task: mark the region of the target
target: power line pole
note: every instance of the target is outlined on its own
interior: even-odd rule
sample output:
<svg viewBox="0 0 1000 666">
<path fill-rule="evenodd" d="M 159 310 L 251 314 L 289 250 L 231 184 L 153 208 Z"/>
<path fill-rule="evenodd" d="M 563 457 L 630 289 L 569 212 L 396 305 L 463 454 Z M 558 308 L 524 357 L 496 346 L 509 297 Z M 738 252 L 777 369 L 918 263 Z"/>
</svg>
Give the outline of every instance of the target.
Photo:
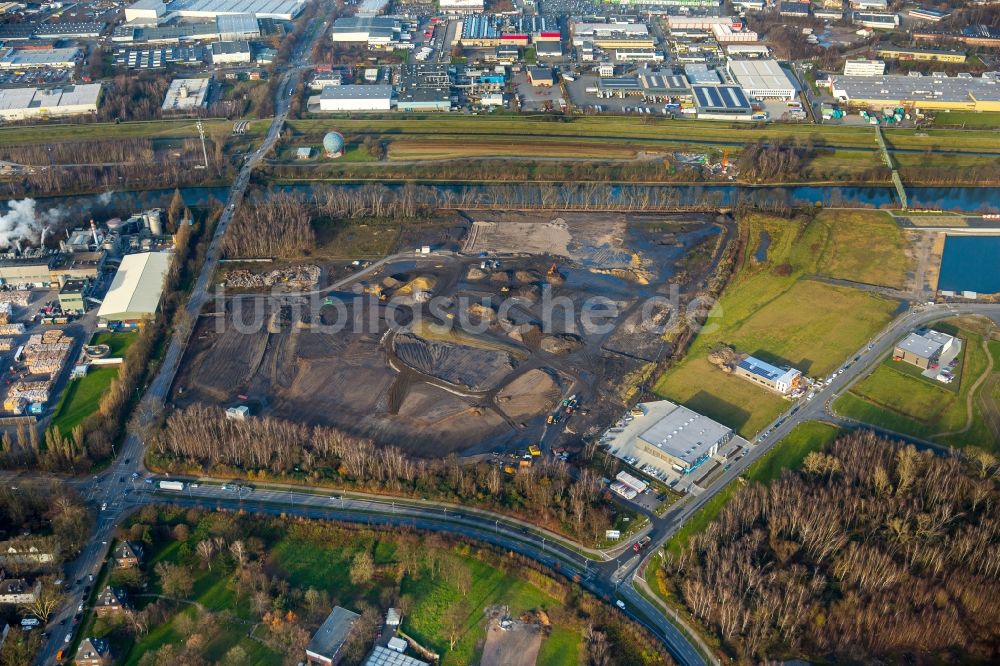
<svg viewBox="0 0 1000 666">
<path fill-rule="evenodd" d="M 196 124 L 196 126 L 199 132 L 203 154 L 204 162 L 204 167 L 207 171 L 208 165 L 207 152 L 205 142 L 205 136 L 204 127 L 202 121 L 199 119 Z"/>
</svg>

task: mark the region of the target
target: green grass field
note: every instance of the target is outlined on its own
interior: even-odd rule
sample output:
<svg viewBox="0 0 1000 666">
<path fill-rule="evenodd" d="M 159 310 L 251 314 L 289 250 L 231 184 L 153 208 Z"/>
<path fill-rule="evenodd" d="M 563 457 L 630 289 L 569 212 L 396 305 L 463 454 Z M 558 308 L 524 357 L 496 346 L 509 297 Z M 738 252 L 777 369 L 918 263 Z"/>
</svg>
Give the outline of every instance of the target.
<svg viewBox="0 0 1000 666">
<path fill-rule="evenodd" d="M 973 112 L 954 111 L 946 113 L 940 112 L 934 115 L 934 126 L 961 126 L 972 129 L 993 129 L 1000 128 L 1000 112 Z"/>
<path fill-rule="evenodd" d="M 912 259 L 906 254 L 907 242 L 902 229 L 889 214 L 881 211 L 859 210 L 828 211 L 822 213 L 818 220 L 828 227 L 828 238 L 818 262 L 818 273 L 831 277 L 869 284 L 899 288 L 905 287 L 907 273 L 912 270 Z"/>
<path fill-rule="evenodd" d="M 110 348 L 110 357 L 124 357 L 128 350 L 135 340 L 137 334 L 133 332 L 103 332 L 94 334 L 89 343 L 91 345 L 107 344 Z"/>
<path fill-rule="evenodd" d="M 969 393 L 988 367 L 987 354 L 982 347 L 982 336 L 964 327 L 959 332 L 963 339 L 962 370 L 956 377 L 957 388 L 953 385 L 944 385 L 923 377 L 900 362 L 886 360 L 834 402 L 834 409 L 840 414 L 859 421 L 951 446 L 975 445 L 992 450 L 998 450 L 998 435 L 990 428 L 989 419 L 997 410 L 996 397 L 990 394 L 994 386 L 991 381 L 981 385 L 973 396 L 971 426 L 965 430 L 969 417 Z M 990 354 L 1000 353 L 1000 343 L 994 340 L 989 343 Z M 1000 366 L 995 366 L 992 374 L 1000 373 Z"/>
<path fill-rule="evenodd" d="M 115 123 L 93 123 L 38 125 L 23 127 L 0 128 L 0 147 L 10 145 L 48 143 L 71 141 L 89 141 L 107 139 L 145 138 L 168 139 L 198 138 L 198 133 L 194 120 L 189 119 Z M 228 136 L 234 122 L 223 119 L 205 119 L 204 123 L 206 134 L 214 136 L 220 134 Z M 266 131 L 268 121 L 251 121 L 247 135 L 259 135 Z"/>
<path fill-rule="evenodd" d="M 705 529 L 720 513 L 741 482 L 755 482 L 767 485 L 779 477 L 784 470 L 798 468 L 809 453 L 820 450 L 835 440 L 839 433 L 837 428 L 826 423 L 811 421 L 799 424 L 783 439 L 773 446 L 766 456 L 754 462 L 740 477 L 740 481 L 732 483 L 725 487 L 713 497 L 680 528 L 665 545 L 667 551 L 676 555 L 680 553 L 691 537 Z"/>
<path fill-rule="evenodd" d="M 513 615 L 535 609 L 556 610 L 561 604 L 523 577 L 505 572 L 471 556 L 463 547 L 420 544 L 417 549 L 421 563 L 418 574 L 408 573 L 402 577 L 398 592 L 413 606 L 404 619 L 404 631 L 444 656 L 440 664 L 458 666 L 477 662 L 486 630 L 484 608 L 497 604 L 508 604 Z M 159 562 L 188 566 L 195 579 L 187 604 L 176 605 L 167 619 L 136 640 L 113 630 L 111 624 L 99 621 L 87 629 L 92 635 L 113 637 L 120 664 L 136 665 L 143 655 L 166 645 L 186 642 L 191 630 L 189 622 L 199 616 L 195 603 L 209 611 L 215 628 L 203 652 L 215 664 L 236 644 L 247 652 L 247 664 L 266 666 L 283 664 L 284 656 L 247 635 L 259 619 L 252 608 L 250 594 L 237 595 L 233 562 L 227 557 L 218 557 L 210 571 L 193 552 L 198 541 L 226 528 L 227 520 L 208 513 L 182 542 L 171 538 L 167 532 L 146 546 L 147 553 L 143 568 L 149 575 L 148 595 L 161 594 L 160 582 L 153 571 Z M 399 547 L 393 537 L 382 539 L 372 532 L 341 533 L 331 541 L 321 540 L 310 532 L 293 529 L 280 532 L 263 530 L 254 538 L 263 538 L 263 570 L 287 583 L 290 597 L 297 597 L 310 588 L 329 594 L 329 604 L 355 609 L 385 606 L 384 593 L 394 582 Z M 538 663 L 543 666 L 568 666 L 578 664 L 583 638 L 579 630 L 555 623 L 550 637 L 543 641 Z M 351 562 L 361 551 L 371 552 L 376 571 L 372 581 L 357 583 L 350 579 Z M 449 648 L 445 613 L 456 605 L 462 609 L 461 635 L 453 651 Z M 154 600 L 148 596 L 132 600 L 140 607 Z M 458 580 L 464 578 L 470 582 L 464 591 Z"/>
<path fill-rule="evenodd" d="M 425 645 L 430 645 L 442 656 L 441 665 L 463 666 L 478 662 L 476 645 L 485 635 L 484 607 L 496 604 L 508 604 L 514 617 L 527 610 L 554 607 L 557 602 L 523 580 L 496 570 L 481 562 L 464 558 L 454 561 L 455 566 L 468 567 L 472 583 L 468 593 L 463 596 L 456 587 L 454 576 L 443 573 L 435 578 L 423 574 L 418 581 L 408 578 L 403 581 L 401 593 L 412 595 L 415 601 L 413 611 L 404 621 L 404 630 Z M 455 605 L 460 605 L 466 614 L 460 639 L 453 650 L 448 649 L 444 619 L 446 612 Z M 558 636 L 565 647 L 570 647 L 572 637 L 579 643 L 579 636 Z"/>
<path fill-rule="evenodd" d="M 774 363 L 789 364 L 814 377 L 830 373 L 888 322 L 898 306 L 897 302 L 857 289 L 826 284 L 807 277 L 816 273 L 835 227 L 842 223 L 823 212 L 814 221 L 778 219 L 757 215 L 746 221 L 748 243 L 737 272 L 717 303 L 704 328 L 692 344 L 686 357 L 657 381 L 655 391 L 663 397 L 680 402 L 737 430 L 744 437 L 751 438 L 789 406 L 787 400 L 746 380 L 724 372 L 707 361 L 711 350 L 723 344 Z M 867 265 L 865 237 L 853 234 L 841 234 L 837 253 L 829 262 L 834 266 Z M 772 239 L 764 262 L 757 262 L 757 240 L 765 231 Z"/>
<path fill-rule="evenodd" d="M 56 409 L 52 422 L 52 427 L 58 427 L 63 436 L 68 436 L 74 427 L 89 416 L 97 411 L 102 397 L 118 374 L 118 368 L 113 366 L 92 369 L 84 378 L 70 381 L 64 390 Z"/>
</svg>

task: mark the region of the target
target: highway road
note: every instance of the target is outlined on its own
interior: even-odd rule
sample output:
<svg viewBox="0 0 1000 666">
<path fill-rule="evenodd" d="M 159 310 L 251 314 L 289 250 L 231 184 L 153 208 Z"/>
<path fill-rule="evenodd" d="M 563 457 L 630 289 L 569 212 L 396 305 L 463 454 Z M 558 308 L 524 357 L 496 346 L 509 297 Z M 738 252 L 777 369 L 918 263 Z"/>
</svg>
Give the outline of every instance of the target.
<svg viewBox="0 0 1000 666">
<path fill-rule="evenodd" d="M 47 665 L 57 663 L 56 656 L 59 650 L 71 644 L 66 638 L 77 629 L 74 617 L 80 604 L 86 601 L 91 592 L 88 588 L 89 576 L 96 576 L 107 554 L 108 545 L 115 528 L 125 513 L 131 509 L 128 499 L 134 485 L 133 478 L 141 472 L 144 449 L 143 430 L 158 418 L 191 333 L 191 328 L 179 327 L 172 335 L 160 369 L 143 396 L 115 463 L 107 470 L 91 480 L 89 494 L 100 509 L 92 537 L 78 558 L 67 566 L 64 578 L 67 582 L 67 603 L 52 618 L 47 627 L 49 637 L 40 651 L 35 663 Z M 298 84 L 315 42 L 324 34 L 328 22 L 315 18 L 303 38 L 300 46 L 295 49 L 277 87 L 274 116 L 263 143 L 246 161 L 232 184 L 225 206 L 207 250 L 206 257 L 186 305 L 190 322 L 195 322 L 208 296 L 208 285 L 219 263 L 221 241 L 246 192 L 253 170 L 278 140 L 287 116 L 291 99 L 288 90 Z"/>
</svg>

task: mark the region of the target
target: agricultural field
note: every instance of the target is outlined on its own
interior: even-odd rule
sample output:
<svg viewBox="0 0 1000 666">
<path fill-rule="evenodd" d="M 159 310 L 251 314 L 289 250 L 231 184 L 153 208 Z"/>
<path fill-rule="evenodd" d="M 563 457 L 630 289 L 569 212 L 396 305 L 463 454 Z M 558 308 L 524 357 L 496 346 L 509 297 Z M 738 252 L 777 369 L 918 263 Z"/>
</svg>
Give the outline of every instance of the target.
<svg viewBox="0 0 1000 666">
<path fill-rule="evenodd" d="M 163 663 L 212 663 L 265 666 L 293 663 L 301 657 L 305 642 L 335 604 L 372 618 L 376 630 L 387 607 L 399 607 L 403 616 L 402 630 L 427 650 L 441 655 L 441 666 L 465 666 L 482 660 L 488 631 L 506 609 L 515 626 L 512 635 L 523 633 L 538 657 L 521 663 L 540 666 L 570 666 L 585 663 L 584 629 L 591 622 L 615 636 L 626 627 L 615 614 L 594 599 L 571 599 L 566 586 L 507 558 L 435 536 L 384 533 L 312 522 L 288 522 L 190 510 L 147 507 L 128 521 L 120 535 L 145 548 L 140 569 L 114 569 L 98 582 L 124 592 L 131 614 L 96 618 L 89 612 L 81 635 L 108 638 L 117 663 L 130 666 Z M 364 641 L 344 647 L 348 663 L 357 664 L 368 648 Z M 650 663 L 626 646 L 611 664 Z M 213 542 L 211 550 L 198 544 Z"/>
<path fill-rule="evenodd" d="M 833 407 L 840 414 L 856 420 L 949 446 L 976 446 L 996 451 L 1000 440 L 1000 425 L 997 386 L 1000 373 L 1000 334 L 978 317 L 945 321 L 955 328 L 946 331 L 956 333 L 963 341 L 961 371 L 952 385 L 944 385 L 925 377 L 900 363 L 887 359 L 835 401 Z"/>
<path fill-rule="evenodd" d="M 406 137 L 392 140 L 388 148 L 389 161 L 461 159 L 484 157 L 565 159 L 570 160 L 597 159 L 635 159 L 638 155 L 637 147 L 625 145 L 608 145 L 605 141 L 596 140 L 589 142 L 582 141 L 550 140 L 539 138 L 528 141 L 490 139 L 473 141 L 458 139 L 411 139 Z"/>
<path fill-rule="evenodd" d="M 709 355 L 723 344 L 776 364 L 788 364 L 814 377 L 827 375 L 890 321 L 898 302 L 861 290 L 822 282 L 813 278 L 824 265 L 838 271 L 849 269 L 874 275 L 897 277 L 895 270 L 881 268 L 887 263 L 898 266 L 905 259 L 905 249 L 887 242 L 882 253 L 869 253 L 867 236 L 837 230 L 846 221 L 825 210 L 813 218 L 785 220 L 755 214 L 744 222 L 744 235 L 748 241 L 738 270 L 711 312 L 705 326 L 693 342 L 685 358 L 659 378 L 654 391 L 736 429 L 743 437 L 752 438 L 789 405 L 783 398 L 745 380 L 726 373 L 709 361 Z M 837 245 L 834 255 L 826 248 Z"/>
</svg>

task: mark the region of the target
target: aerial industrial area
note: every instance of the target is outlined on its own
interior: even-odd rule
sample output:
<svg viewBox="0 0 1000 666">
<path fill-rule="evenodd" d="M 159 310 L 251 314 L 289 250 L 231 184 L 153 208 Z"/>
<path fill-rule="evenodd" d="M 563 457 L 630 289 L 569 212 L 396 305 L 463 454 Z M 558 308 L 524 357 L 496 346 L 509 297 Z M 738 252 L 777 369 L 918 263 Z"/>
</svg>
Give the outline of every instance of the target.
<svg viewBox="0 0 1000 666">
<path fill-rule="evenodd" d="M 389 666 L 718 665 L 724 663 L 992 663 L 1000 650 L 1000 146 L 1000 8 L 973 2 L 630 0 L 137 0 L 0 4 L 0 666 L 214 664 Z"/>
</svg>

